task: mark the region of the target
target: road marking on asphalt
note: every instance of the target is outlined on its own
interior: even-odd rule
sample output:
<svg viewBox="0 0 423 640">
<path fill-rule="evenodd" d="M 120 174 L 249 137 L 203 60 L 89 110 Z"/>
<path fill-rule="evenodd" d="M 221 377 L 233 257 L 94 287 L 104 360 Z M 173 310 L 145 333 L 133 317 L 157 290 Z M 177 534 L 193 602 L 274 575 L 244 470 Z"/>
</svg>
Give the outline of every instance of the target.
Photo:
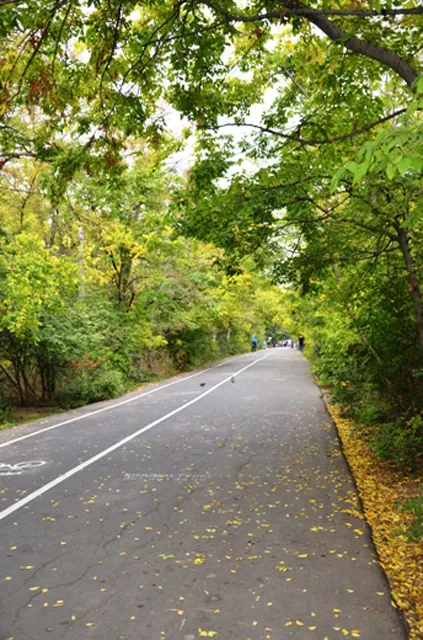
<svg viewBox="0 0 423 640">
<path fill-rule="evenodd" d="M 209 474 L 181 473 L 176 474 L 172 473 L 128 473 L 124 473 L 123 480 L 135 480 L 154 481 L 163 482 L 167 481 L 176 482 L 184 482 L 205 481 L 211 478 Z"/>
<path fill-rule="evenodd" d="M 23 507 L 48 491 L 111 453 L 134 439 L 145 432 L 160 424 L 171 417 L 183 411 L 203 398 L 210 394 L 224 384 L 230 381 L 232 376 L 226 378 L 200 395 L 140 429 L 99 453 L 80 464 L 31 493 L 16 502 L 4 510 L 0 512 L 0 521 Z M 259 362 L 269 357 L 272 354 L 267 354 L 266 356 L 256 359 L 236 372 L 233 376 L 237 376 Z"/>
<path fill-rule="evenodd" d="M 161 390 L 180 383 L 203 374 L 209 371 L 222 366 L 229 361 L 233 361 L 242 357 L 246 354 L 243 354 L 232 359 L 226 360 L 216 365 L 211 366 L 196 373 L 160 386 L 154 389 L 137 395 L 127 399 L 88 413 L 83 414 L 48 427 L 30 433 L 0 444 L 0 448 L 9 446 L 18 442 L 66 425 L 101 413 L 130 403 L 143 397 L 148 396 Z"/>
<path fill-rule="evenodd" d="M 19 462 L 14 464 L 0 463 L 0 476 L 21 475 L 24 471 L 40 467 L 46 464 L 46 461 L 38 460 L 32 460 L 28 461 Z"/>
</svg>

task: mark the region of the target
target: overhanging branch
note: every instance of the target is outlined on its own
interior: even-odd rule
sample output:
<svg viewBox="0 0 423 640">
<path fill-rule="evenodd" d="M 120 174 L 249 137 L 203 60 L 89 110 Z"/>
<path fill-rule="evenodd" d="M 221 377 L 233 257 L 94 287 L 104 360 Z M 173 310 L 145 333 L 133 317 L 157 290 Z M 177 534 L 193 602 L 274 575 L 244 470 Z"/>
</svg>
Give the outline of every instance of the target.
<svg viewBox="0 0 423 640">
<path fill-rule="evenodd" d="M 278 11 L 271 11 L 255 15 L 245 15 L 233 14 L 224 8 L 209 0 L 200 0 L 198 4 L 204 4 L 215 11 L 225 15 L 230 21 L 245 22 L 253 22 L 261 20 L 268 20 L 281 19 L 286 16 L 301 16 L 305 17 L 316 16 L 353 16 L 361 19 L 372 17 L 393 17 L 409 15 L 423 15 L 423 7 L 417 7 L 393 9 L 361 9 L 357 10 L 351 9 L 315 9 L 298 3 L 290 2 L 283 2 L 282 4 L 287 6 Z"/>
<path fill-rule="evenodd" d="M 197 0 L 198 4 L 202 4 L 225 17 L 228 22 L 255 23 L 253 22 L 282 20 L 286 17 L 299 16 L 304 18 L 316 26 L 334 42 L 343 45 L 346 49 L 363 56 L 377 61 L 390 68 L 402 78 L 410 88 L 413 88 L 419 76 L 415 69 L 403 58 L 393 51 L 387 48 L 355 36 L 350 36 L 348 32 L 326 16 L 352 16 L 362 19 L 372 17 L 392 17 L 408 15 L 423 15 L 423 7 L 416 7 L 400 9 L 367 10 L 331 9 L 324 9 L 320 10 L 311 8 L 295 0 L 282 0 L 280 11 L 271 11 L 255 15 L 235 14 L 211 0 Z"/>
<path fill-rule="evenodd" d="M 278 136 L 284 139 L 291 140 L 305 146 L 318 146 L 338 142 L 355 137 L 373 128 L 378 125 L 388 121 L 406 112 L 405 107 L 399 110 L 381 118 L 358 129 L 351 131 L 350 133 L 337 136 L 320 139 L 305 139 L 298 135 L 287 134 L 271 128 L 252 123 L 227 123 L 217 126 L 218 129 L 234 126 L 241 127 L 249 127 L 257 129 L 263 132 Z"/>
</svg>

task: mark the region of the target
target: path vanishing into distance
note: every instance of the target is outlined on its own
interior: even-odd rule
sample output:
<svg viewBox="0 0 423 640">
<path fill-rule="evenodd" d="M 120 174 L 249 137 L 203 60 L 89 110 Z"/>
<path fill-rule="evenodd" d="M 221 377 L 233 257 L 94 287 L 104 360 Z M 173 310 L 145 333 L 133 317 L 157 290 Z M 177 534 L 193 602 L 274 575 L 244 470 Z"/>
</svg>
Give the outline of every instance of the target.
<svg viewBox="0 0 423 640">
<path fill-rule="evenodd" d="M 297 351 L 280 348 L 233 358 L 212 367 L 154 385 L 120 399 L 94 405 L 0 433 L 0 640 L 88 640 L 195 640 L 205 637 L 221 640 L 333 640 L 359 637 L 363 640 L 405 639 L 407 635 L 401 618 L 391 604 L 388 586 L 379 564 L 337 436 L 303 356 Z"/>
</svg>

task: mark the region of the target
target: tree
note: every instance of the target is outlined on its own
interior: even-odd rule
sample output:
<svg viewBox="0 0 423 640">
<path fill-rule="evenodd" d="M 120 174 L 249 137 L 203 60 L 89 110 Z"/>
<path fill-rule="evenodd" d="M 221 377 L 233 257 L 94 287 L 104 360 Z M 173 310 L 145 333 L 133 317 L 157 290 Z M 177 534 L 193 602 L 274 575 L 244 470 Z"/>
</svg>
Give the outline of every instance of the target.
<svg viewBox="0 0 423 640">
<path fill-rule="evenodd" d="M 40 342 L 45 315 L 59 313 L 66 303 L 66 299 L 74 294 L 76 283 L 76 271 L 69 259 L 57 257 L 54 252 L 44 247 L 42 242 L 27 233 L 23 232 L 11 238 L 6 237 L 2 239 L 0 253 L 0 341 L 1 349 L 0 369 L 6 377 L 19 396 L 20 402 L 24 405 L 37 399 L 36 372 L 37 349 Z M 48 388 L 44 385 L 43 392 Z"/>
</svg>

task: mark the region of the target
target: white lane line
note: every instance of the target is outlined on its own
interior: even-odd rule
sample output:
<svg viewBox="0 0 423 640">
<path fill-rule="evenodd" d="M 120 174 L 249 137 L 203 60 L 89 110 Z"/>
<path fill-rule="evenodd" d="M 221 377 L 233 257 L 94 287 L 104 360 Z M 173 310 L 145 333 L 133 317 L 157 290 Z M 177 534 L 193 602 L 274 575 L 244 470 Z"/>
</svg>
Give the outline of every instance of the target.
<svg viewBox="0 0 423 640">
<path fill-rule="evenodd" d="M 163 422 L 169 418 L 185 410 L 192 405 L 208 395 L 224 384 L 230 381 L 232 376 L 237 376 L 257 363 L 269 357 L 270 354 L 255 360 L 238 371 L 212 387 L 201 395 L 193 399 L 144 427 L 140 429 L 111 446 L 68 471 L 10 506 L 4 510 L 0 512 L 0 521 L 23 507 L 56 486 L 109 454 L 134 439 L 138 436 Z"/>
<path fill-rule="evenodd" d="M 209 367 L 191 375 L 185 377 L 160 386 L 154 389 L 137 395 L 125 400 L 107 406 L 100 409 L 83 414 L 67 420 L 39 430 L 30 433 L 0 444 L 0 448 L 9 446 L 18 442 L 66 425 L 101 413 L 122 406 L 166 388 L 185 381 L 203 374 L 213 369 L 218 368 L 229 362 L 243 357 L 245 354 L 231 358 L 211 367 Z"/>
</svg>

